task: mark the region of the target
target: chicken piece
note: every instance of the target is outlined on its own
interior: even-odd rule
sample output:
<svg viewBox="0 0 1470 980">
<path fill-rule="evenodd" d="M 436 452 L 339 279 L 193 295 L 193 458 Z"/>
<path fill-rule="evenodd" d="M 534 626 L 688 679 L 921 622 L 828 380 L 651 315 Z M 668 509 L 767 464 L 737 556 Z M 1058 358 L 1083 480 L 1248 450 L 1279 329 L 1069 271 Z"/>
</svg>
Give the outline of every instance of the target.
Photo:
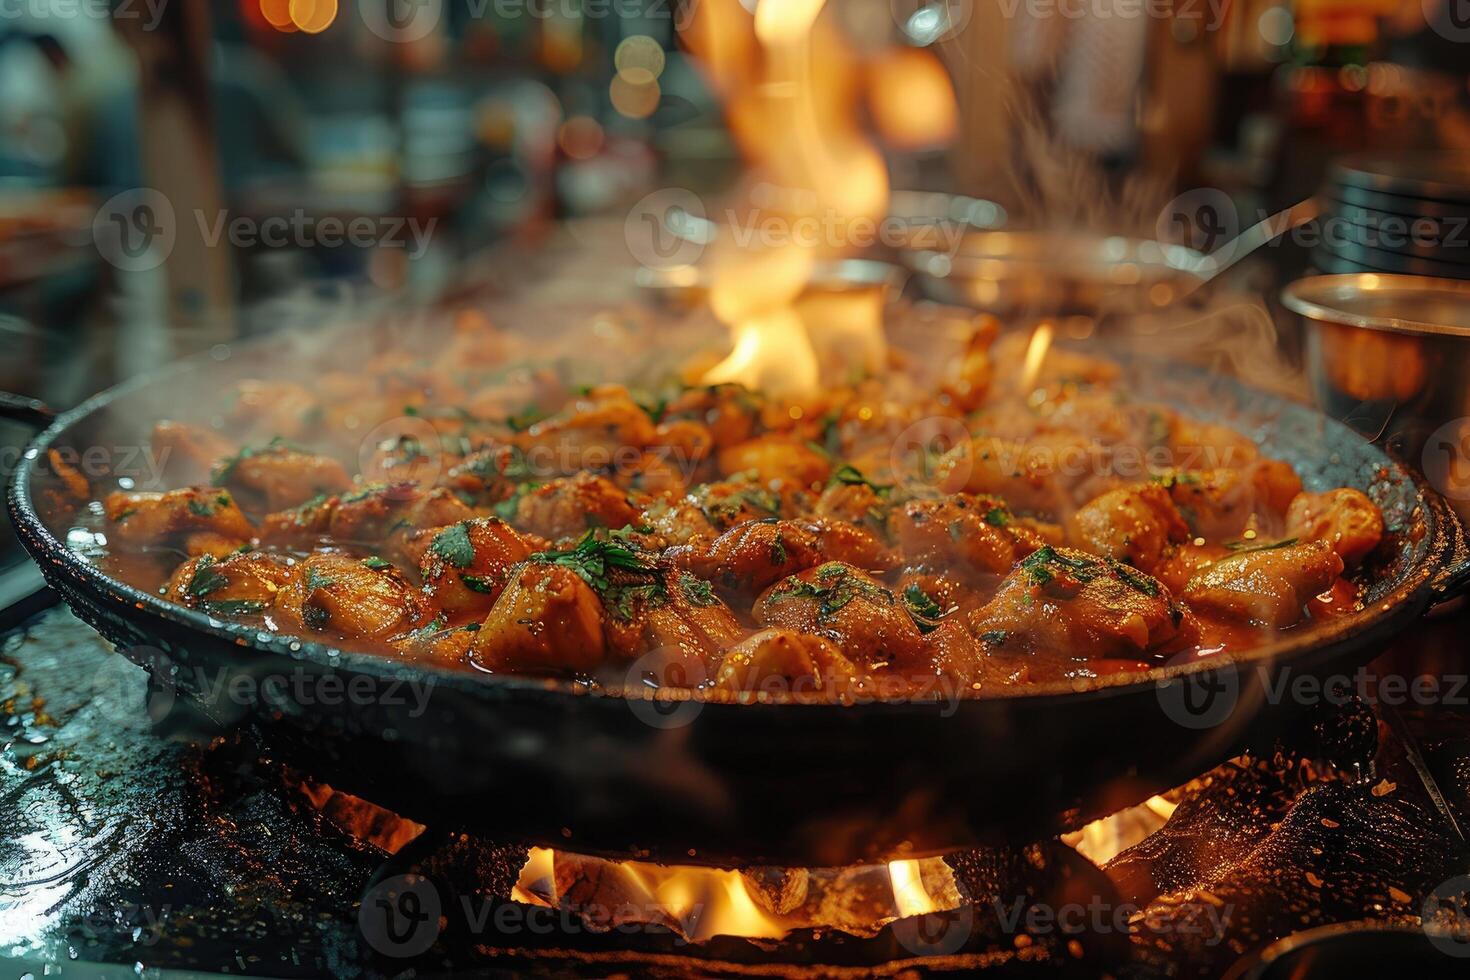
<svg viewBox="0 0 1470 980">
<path fill-rule="evenodd" d="M 564 565 L 530 561 L 519 566 L 469 646 L 469 664 L 490 673 L 571 674 L 585 675 L 593 672 L 603 663 L 606 653 L 602 603 L 597 593 L 576 571 Z"/>
<path fill-rule="evenodd" d="M 425 626 L 395 638 L 391 642 L 392 648 L 405 658 L 416 661 L 432 663 L 443 667 L 462 667 L 468 665 L 470 647 L 480 626 L 479 621 L 454 628 L 445 628 L 436 620 Z"/>
<path fill-rule="evenodd" d="M 861 671 L 888 666 L 900 673 L 929 670 L 932 656 L 905 602 L 858 568 L 831 561 L 786 578 L 772 586 L 754 603 L 753 616 L 760 625 L 820 635 L 835 643 Z"/>
<path fill-rule="evenodd" d="M 262 522 L 261 540 L 280 546 L 308 548 L 327 539 L 396 549 L 411 531 L 440 527 L 470 519 L 475 513 L 445 487 L 424 490 L 412 484 L 379 485 L 362 486 L 348 494 L 316 497 L 296 508 L 266 515 Z"/>
<path fill-rule="evenodd" d="M 1196 539 L 1168 547 L 1160 561 L 1147 571 L 1168 587 L 1173 594 L 1182 595 L 1189 581 L 1197 574 L 1232 553 L 1228 547 L 1213 543 L 1198 543 L 1204 539 Z"/>
<path fill-rule="evenodd" d="M 213 467 L 217 461 L 229 455 L 234 447 L 222 434 L 201 426 L 166 420 L 155 423 L 150 440 L 151 448 L 163 472 L 174 482 L 193 484 L 208 478 Z"/>
<path fill-rule="evenodd" d="M 489 610 L 509 579 L 514 565 L 530 556 L 534 549 L 532 543 L 499 518 L 476 518 L 447 527 L 413 532 L 405 542 L 404 552 L 417 563 L 425 592 L 449 615 L 476 614 L 481 617 Z"/>
<path fill-rule="evenodd" d="M 545 480 L 566 474 L 551 471 L 544 465 L 536 465 L 550 461 L 538 459 L 535 463 L 520 447 L 509 445 L 493 445 L 478 449 L 450 468 L 441 480 L 441 484 L 466 499 L 494 503 L 512 498 L 518 488 L 528 482 Z"/>
<path fill-rule="evenodd" d="M 110 523 L 109 538 L 117 546 L 128 549 L 137 549 L 176 545 L 192 534 L 208 531 L 234 543 L 235 548 L 253 538 L 255 530 L 226 489 L 210 487 L 191 487 L 163 492 L 113 492 L 104 501 L 104 513 Z"/>
<path fill-rule="evenodd" d="M 1238 469 L 1182 470 L 1167 471 L 1158 477 L 1193 533 L 1209 538 L 1237 537 L 1249 528 L 1270 533 L 1281 526 L 1281 519 L 1291 501 L 1301 490 L 1300 480 L 1290 465 L 1277 460 L 1259 459 Z"/>
<path fill-rule="evenodd" d="M 831 464 L 828 458 L 804 442 L 787 434 L 771 433 L 719 450 L 717 459 L 720 471 L 728 476 L 740 473 L 750 473 L 761 483 L 780 489 L 803 489 L 816 486 L 826 481 L 831 471 Z"/>
<path fill-rule="evenodd" d="M 743 597 L 753 597 L 773 583 L 823 561 L 817 535 L 807 527 L 793 522 L 770 518 L 762 520 L 749 521 L 730 529 L 703 548 L 670 549 L 669 559 L 730 593 Z"/>
<path fill-rule="evenodd" d="M 946 493 L 966 492 L 1000 497 L 1014 508 L 1038 514 L 1059 514 L 1067 512 L 1074 503 L 1074 488 L 1085 483 L 1086 478 L 1107 471 L 1106 453 L 1101 445 L 1077 433 L 1055 432 L 1021 443 L 990 436 L 978 436 L 944 454 L 934 465 L 938 488 Z"/>
<path fill-rule="evenodd" d="M 531 490 L 519 499 L 514 520 L 517 527 L 554 541 L 579 535 L 591 528 L 619 529 L 638 521 L 639 510 L 624 490 L 605 478 L 584 472 L 572 477 L 557 479 Z"/>
<path fill-rule="evenodd" d="M 308 632 L 330 634 L 344 640 L 384 641 L 430 623 L 436 611 L 428 599 L 409 584 L 400 571 L 388 563 L 331 552 L 318 552 L 307 557 L 294 566 L 291 579 L 279 593 L 275 611 L 285 629 L 304 635 Z"/>
<path fill-rule="evenodd" d="M 962 354 L 941 389 L 959 410 L 969 412 L 980 406 L 990 388 L 994 370 L 990 350 L 999 333 L 1000 321 L 990 314 L 980 314 L 976 318 Z"/>
<path fill-rule="evenodd" d="M 1190 539 L 1190 530 L 1165 489 L 1156 483 L 1131 485 L 1105 493 L 1082 507 L 1073 515 L 1069 523 L 1069 542 L 1081 549 L 1100 556 L 1115 559 L 1152 574 L 1164 560 L 1171 544 L 1178 544 Z"/>
<path fill-rule="evenodd" d="M 703 484 L 695 488 L 688 497 L 703 513 L 709 525 L 721 533 L 739 524 L 754 520 L 768 519 L 782 516 L 785 506 L 782 496 L 774 490 L 755 482 L 737 480 Z"/>
<path fill-rule="evenodd" d="M 659 651 L 670 665 L 678 664 L 683 684 L 702 684 L 713 672 L 722 650 L 746 633 L 727 606 L 720 599 L 710 583 L 676 566 L 660 563 L 642 572 L 629 569 L 610 573 L 608 588 L 601 591 L 609 653 L 619 659 L 631 660 L 648 651 Z M 665 680 L 673 679 L 662 672 Z"/>
<path fill-rule="evenodd" d="M 323 412 L 321 402 L 305 387 L 297 383 L 259 380 L 240 381 L 236 389 L 236 400 L 230 414 L 231 420 L 248 424 L 253 434 L 266 438 L 297 439 L 313 427 Z"/>
<path fill-rule="evenodd" d="M 896 558 L 892 551 L 880 537 L 866 526 L 828 518 L 817 518 L 799 523 L 814 534 L 817 550 L 822 560 L 843 562 L 872 572 L 889 570 L 895 566 Z"/>
<path fill-rule="evenodd" d="M 691 419 L 674 419 L 658 423 L 656 428 L 653 448 L 662 450 L 666 458 L 684 473 L 689 474 L 710 454 L 714 446 L 714 439 L 709 427 L 702 422 Z"/>
<path fill-rule="evenodd" d="M 282 560 L 257 551 L 237 552 L 225 556 L 201 555 L 181 564 L 166 584 L 164 594 L 170 601 L 214 615 L 228 616 L 261 614 L 273 606 L 280 591 L 291 579 L 292 571 Z"/>
<path fill-rule="evenodd" d="M 1302 493 L 1296 496 L 1288 507 L 1286 517 L 1286 533 L 1303 541 L 1323 541 L 1328 543 L 1348 565 L 1355 565 L 1376 548 L 1384 536 L 1384 522 L 1379 508 L 1361 491 L 1351 488 L 1339 488 L 1322 493 Z"/>
<path fill-rule="evenodd" d="M 838 696 L 860 678 L 858 670 L 831 641 L 820 636 L 785 629 L 763 629 L 747 637 L 728 649 L 720 661 L 713 686 L 717 690 L 730 692 Z"/>
<path fill-rule="evenodd" d="M 1044 546 L 1017 566 L 991 601 L 969 617 L 970 631 L 997 652 L 1012 654 L 1046 651 L 1079 660 L 1113 657 L 1129 658 L 1173 652 L 1188 645 L 1198 633 L 1198 626 L 1187 609 L 1175 602 L 1167 589 L 1155 579 L 1118 561 L 1099 559 L 1077 550 Z"/>
<path fill-rule="evenodd" d="M 835 475 L 833 483 L 826 488 L 817 500 L 814 511 L 818 517 L 825 517 L 860 525 L 879 533 L 886 532 L 890 512 L 893 506 L 891 488 L 873 484 L 853 467 L 841 467 Z"/>
<path fill-rule="evenodd" d="M 674 459 L 666 449 L 658 448 L 642 453 L 635 458 L 617 463 L 610 476 L 621 487 L 638 493 L 683 496 L 693 469 Z"/>
<path fill-rule="evenodd" d="M 729 447 L 748 440 L 752 435 L 756 421 L 762 410 L 763 400 L 759 395 L 738 384 L 722 384 L 689 388 L 670 400 L 664 408 L 661 419 L 664 424 L 683 419 L 697 421 L 708 429 L 714 448 Z"/>
<path fill-rule="evenodd" d="M 213 472 L 213 483 L 230 489 L 244 506 L 256 511 L 277 511 L 295 507 L 315 497 L 346 492 L 353 483 L 342 464 L 332 458 L 311 453 L 278 442 L 259 449 L 246 448 L 217 462 Z"/>
<path fill-rule="evenodd" d="M 692 497 L 687 496 L 675 499 L 655 498 L 644 511 L 640 519 L 641 526 L 648 528 L 651 536 L 659 540 L 663 546 L 676 545 L 687 545 L 699 540 L 711 540 L 717 536 L 716 531 Z"/>
<path fill-rule="evenodd" d="M 635 402 L 622 386 L 606 385 L 593 389 L 557 414 L 531 425 L 523 435 L 523 447 L 533 456 L 549 454 L 555 459 L 554 468 L 567 472 L 602 469 L 615 464 L 621 454 L 652 444 L 656 436 L 653 423 L 646 411 Z"/>
<path fill-rule="evenodd" d="M 960 577 L 973 580 L 977 575 L 1002 575 L 1008 573 L 1016 561 L 1040 547 L 1043 542 L 1031 531 L 1017 522 L 1001 500 L 992 497 L 958 493 L 944 498 L 911 500 L 894 509 L 889 519 L 890 531 L 904 559 L 909 563 L 953 572 Z"/>
<path fill-rule="evenodd" d="M 1203 422 L 1179 416 L 1172 425 L 1168 444 L 1171 452 L 1173 465 L 1178 468 L 1189 470 L 1242 469 L 1259 459 L 1260 453 L 1254 442 L 1244 435 L 1224 425 Z"/>
<path fill-rule="evenodd" d="M 1259 548 L 1223 558 L 1191 579 L 1184 592 L 1184 599 L 1193 607 L 1201 611 L 1276 629 L 1292 626 L 1303 618 L 1305 605 L 1312 597 L 1329 589 L 1344 569 L 1343 560 L 1326 541 L 1316 541 L 1302 544 Z"/>
<path fill-rule="evenodd" d="M 59 485 L 59 496 L 67 500 L 72 505 L 84 503 L 92 498 L 90 481 L 78 468 L 66 459 L 61 451 L 51 447 L 47 452 L 47 462 Z M 75 460 L 75 454 L 71 454 Z"/>
</svg>

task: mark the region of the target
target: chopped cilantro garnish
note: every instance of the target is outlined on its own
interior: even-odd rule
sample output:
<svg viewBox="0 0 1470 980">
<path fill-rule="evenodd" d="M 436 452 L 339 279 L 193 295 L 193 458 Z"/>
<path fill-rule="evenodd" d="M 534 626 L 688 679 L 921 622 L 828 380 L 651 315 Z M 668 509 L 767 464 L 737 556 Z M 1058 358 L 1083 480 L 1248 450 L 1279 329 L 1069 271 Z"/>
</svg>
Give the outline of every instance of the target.
<svg viewBox="0 0 1470 980">
<path fill-rule="evenodd" d="M 944 616 L 944 610 L 916 583 L 912 583 L 904 589 L 903 596 L 906 607 L 915 624 L 923 634 L 938 628 L 939 620 Z"/>
<path fill-rule="evenodd" d="M 1136 571 L 1126 564 L 1110 558 L 1107 562 L 1109 566 L 1120 579 L 1136 590 L 1151 597 L 1157 597 L 1159 593 L 1159 585 L 1155 580 Z"/>
<path fill-rule="evenodd" d="M 378 556 L 372 556 L 362 560 L 362 564 L 373 570 L 385 570 L 394 568 L 392 563 Z"/>
<path fill-rule="evenodd" d="M 305 583 L 305 588 L 309 594 L 319 589 L 325 588 L 335 584 L 335 580 L 327 576 L 318 568 L 312 567 L 308 571 Z"/>
<path fill-rule="evenodd" d="M 188 596 L 197 598 L 205 596 L 229 584 L 227 577 L 214 567 L 214 559 L 206 557 L 202 559 L 185 591 Z"/>
<path fill-rule="evenodd" d="M 213 615 L 232 616 L 257 614 L 264 611 L 266 603 L 260 600 L 239 599 L 227 600 L 206 600 L 200 603 L 200 610 Z"/>
<path fill-rule="evenodd" d="M 877 484 L 864 476 L 862 472 L 850 464 L 844 464 L 834 471 L 831 482 L 844 485 L 855 486 L 867 486 L 877 494 L 881 496 L 886 494 L 893 488 L 889 485 Z"/>
<path fill-rule="evenodd" d="M 791 579 L 771 593 L 770 601 L 780 601 L 791 598 L 806 598 L 818 601 L 818 620 L 824 620 L 835 614 L 855 599 L 860 597 L 892 605 L 895 597 L 889 590 L 860 578 L 848 567 L 838 563 L 826 563 L 817 569 L 815 582 L 799 579 Z"/>
<path fill-rule="evenodd" d="M 187 503 L 188 510 L 194 515 L 202 517 L 208 517 L 213 516 L 215 512 L 213 507 L 209 502 L 196 499 L 190 499 Z"/>
<path fill-rule="evenodd" d="M 472 591 L 483 594 L 493 594 L 495 590 L 494 584 L 488 580 L 482 577 L 466 574 L 461 574 L 460 579 L 465 586 Z"/>
<path fill-rule="evenodd" d="M 474 560 L 474 548 L 469 536 L 467 523 L 461 522 L 442 531 L 435 537 L 430 546 L 430 551 L 458 569 L 468 567 Z"/>
<path fill-rule="evenodd" d="M 1012 518 L 1005 508 L 999 506 L 995 506 L 988 509 L 983 516 L 984 521 L 988 524 L 997 527 L 1006 527 L 1012 522 Z"/>
<path fill-rule="evenodd" d="M 702 607 L 711 606 L 718 601 L 711 584 L 687 572 L 681 572 L 678 581 L 680 590 L 688 602 L 692 605 Z"/>
</svg>

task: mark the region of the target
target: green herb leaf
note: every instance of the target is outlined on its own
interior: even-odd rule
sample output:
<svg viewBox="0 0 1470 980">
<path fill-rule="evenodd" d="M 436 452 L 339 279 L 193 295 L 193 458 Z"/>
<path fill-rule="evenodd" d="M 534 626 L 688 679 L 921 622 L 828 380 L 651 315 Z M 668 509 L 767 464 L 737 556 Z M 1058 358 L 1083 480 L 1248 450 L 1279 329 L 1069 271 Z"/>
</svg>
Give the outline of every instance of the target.
<svg viewBox="0 0 1470 980">
<path fill-rule="evenodd" d="M 1295 545 L 1300 541 L 1296 536 L 1267 543 L 1259 543 L 1251 541 L 1226 541 L 1223 546 L 1238 554 L 1274 550 Z"/>
<path fill-rule="evenodd" d="M 495 590 L 494 584 L 485 578 L 462 573 L 459 577 L 465 586 L 472 591 L 483 594 L 493 594 Z"/>
<path fill-rule="evenodd" d="M 714 605 L 718 600 L 710 583 L 687 572 L 681 572 L 678 581 L 681 592 L 690 604 L 699 607 L 706 607 Z"/>
<path fill-rule="evenodd" d="M 466 523 L 462 522 L 442 531 L 436 536 L 430 546 L 431 552 L 440 557 L 453 566 L 460 568 L 468 567 L 474 560 L 475 554 Z"/>
<path fill-rule="evenodd" d="M 362 560 L 362 564 L 373 570 L 385 570 L 395 568 L 392 563 L 378 556 L 372 556 Z"/>
<path fill-rule="evenodd" d="M 228 578 L 214 567 L 213 558 L 201 561 L 185 591 L 188 596 L 197 598 L 205 596 L 229 584 Z"/>
<path fill-rule="evenodd" d="M 945 611 L 916 583 L 912 583 L 905 588 L 903 595 L 906 608 L 921 633 L 928 633 L 937 629 Z"/>
</svg>

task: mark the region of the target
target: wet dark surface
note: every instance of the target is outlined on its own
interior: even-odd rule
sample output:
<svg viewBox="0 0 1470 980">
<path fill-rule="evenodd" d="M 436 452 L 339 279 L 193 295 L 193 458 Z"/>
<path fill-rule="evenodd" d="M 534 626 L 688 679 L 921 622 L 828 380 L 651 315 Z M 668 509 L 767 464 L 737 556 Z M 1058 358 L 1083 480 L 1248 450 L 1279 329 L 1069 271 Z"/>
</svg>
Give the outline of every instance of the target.
<svg viewBox="0 0 1470 980">
<path fill-rule="evenodd" d="M 1288 750 L 1269 760 L 1223 766 L 1185 788 L 1172 820 L 1101 870 L 1058 842 L 958 854 L 950 860 L 968 908 L 865 939 L 804 934 L 786 945 L 724 939 L 690 948 L 655 927 L 627 934 L 497 927 L 453 912 L 501 905 L 524 851 L 433 829 L 393 857 L 340 831 L 284 782 L 275 764 L 244 738 L 202 736 L 179 706 L 148 697 L 145 676 L 64 610 L 54 608 L 0 640 L 0 955 L 90 975 L 109 963 L 118 977 L 143 967 L 284 977 L 426 975 L 461 967 L 567 976 L 721 974 L 827 962 L 854 976 L 876 961 L 986 971 L 994 975 L 1216 976 L 1283 936 L 1324 924 L 1366 919 L 1402 927 L 1423 940 L 1418 916 L 1434 890 L 1470 870 L 1462 843 L 1416 776 L 1398 732 L 1362 708 L 1328 714 Z M 1470 734 L 1463 706 L 1407 707 L 1400 717 L 1462 824 L 1470 809 Z M 426 875 L 447 911 L 425 951 L 363 934 L 358 905 L 401 875 Z M 1429 625 L 1415 650 L 1457 649 L 1465 622 L 1453 619 Z M 1038 921 L 1032 912 L 1099 907 L 1074 932 Z M 1436 905 L 1450 925 L 1470 926 L 1462 906 Z"/>
</svg>

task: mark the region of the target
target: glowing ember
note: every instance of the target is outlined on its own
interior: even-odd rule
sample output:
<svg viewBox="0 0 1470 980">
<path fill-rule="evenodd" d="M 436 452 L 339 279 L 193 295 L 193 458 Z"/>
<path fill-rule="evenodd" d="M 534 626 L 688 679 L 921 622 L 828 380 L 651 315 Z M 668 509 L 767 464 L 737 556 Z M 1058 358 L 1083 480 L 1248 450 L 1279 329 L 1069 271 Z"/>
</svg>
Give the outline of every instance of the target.
<svg viewBox="0 0 1470 980">
<path fill-rule="evenodd" d="M 1162 827 L 1173 813 L 1178 805 L 1163 797 L 1154 796 L 1143 803 L 1089 823 L 1077 831 L 1063 836 L 1062 840 L 1100 867 L 1124 850 L 1138 843 Z"/>
<path fill-rule="evenodd" d="M 691 866 L 666 866 L 634 861 L 616 862 L 542 848 L 533 848 L 511 895 L 518 902 L 564 908 L 579 914 L 594 929 L 638 922 L 662 925 L 695 942 L 722 935 L 759 939 L 778 939 L 797 929 L 832 928 L 860 936 L 873 935 L 892 920 L 958 907 L 961 900 L 949 867 L 939 857 L 849 868 L 788 869 L 760 868 L 741 871 Z"/>
</svg>

